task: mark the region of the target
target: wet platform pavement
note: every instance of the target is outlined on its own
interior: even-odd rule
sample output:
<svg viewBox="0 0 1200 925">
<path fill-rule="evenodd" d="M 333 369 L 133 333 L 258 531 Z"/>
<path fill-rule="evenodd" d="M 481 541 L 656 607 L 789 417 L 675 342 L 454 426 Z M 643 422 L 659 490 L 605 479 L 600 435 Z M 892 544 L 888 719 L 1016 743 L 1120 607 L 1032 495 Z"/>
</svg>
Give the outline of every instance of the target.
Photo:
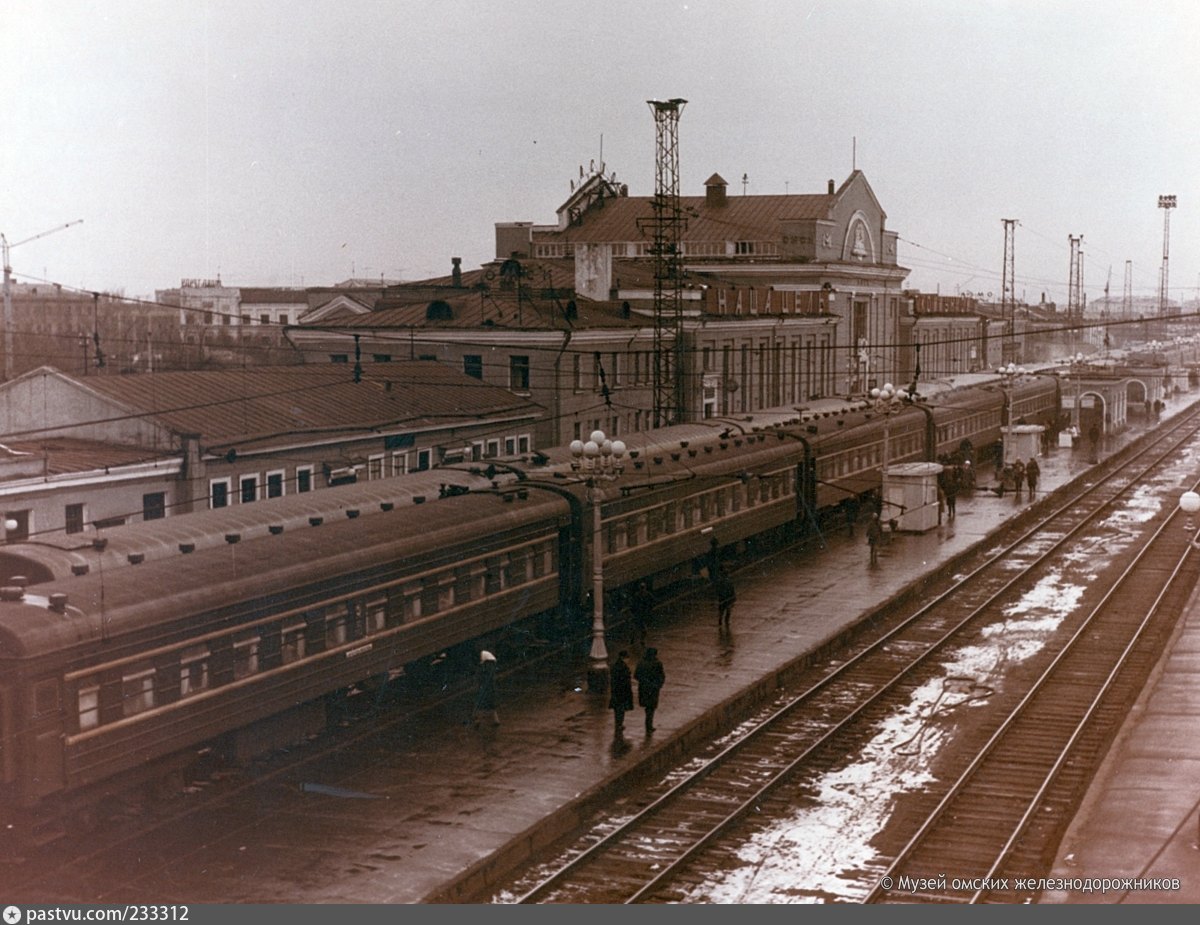
<svg viewBox="0 0 1200 925">
<path fill-rule="evenodd" d="M 572 826 L 586 812 L 618 794 L 627 776 L 662 769 L 685 749 L 715 732 L 731 708 L 774 686 L 773 674 L 828 642 L 914 581 L 980 542 L 1030 504 L 1027 491 L 1019 500 L 980 491 L 959 498 L 956 519 L 923 533 L 890 536 L 875 567 L 870 565 L 863 523 L 850 538 L 843 529 L 824 537 L 826 548 L 781 557 L 734 573 L 739 592 L 728 637 L 718 632 L 715 603 L 706 582 L 699 583 L 694 597 L 685 596 L 660 606 L 647 644 L 657 647 L 668 674 L 652 735 L 644 735 L 640 708 L 627 715 L 624 744 L 613 745 L 613 717 L 605 697 L 548 683 L 517 689 L 501 679 L 500 727 L 478 730 L 462 724 L 462 704 L 448 713 L 444 727 L 427 730 L 420 747 L 396 762 L 414 806 L 402 841 L 419 849 L 405 853 L 402 878 L 358 878 L 353 901 L 384 903 L 470 901 L 490 884 L 494 875 Z M 1136 895 L 1135 901 L 1200 902 L 1200 872 L 1196 845 L 1200 766 L 1200 602 L 1183 624 L 1175 649 L 1164 657 L 1162 673 L 1114 748 L 1108 772 L 1099 776 L 1076 829 L 1065 842 L 1060 876 L 1116 876 L 1134 866 L 1139 874 L 1180 877 L 1180 892 Z M 1054 447 L 1041 460 L 1040 496 L 1084 473 L 1089 466 L 1083 450 Z M 1154 811 L 1137 813 L 1137 857 L 1131 851 L 1131 803 Z M 1105 901 L 1105 897 L 1047 894 L 1046 902 Z M 1141 433 L 1136 429 L 1106 442 L 1105 454 Z M 616 631 L 611 631 L 610 654 L 624 646 Z M 990 480 L 987 466 L 978 479 L 981 487 Z"/>
<path fill-rule="evenodd" d="M 449 697 L 434 709 L 404 721 L 376 759 L 359 765 L 348 760 L 323 794 L 318 781 L 298 799 L 294 786 L 280 788 L 261 804 L 257 818 L 207 818 L 187 835 L 196 847 L 140 881 L 151 896 L 173 887 L 175 901 L 381 904 L 478 901 L 499 876 L 625 790 L 631 777 L 661 771 L 726 727 L 726 718 L 770 696 L 777 674 L 835 639 L 860 618 L 982 541 L 1030 504 L 1027 491 L 1018 499 L 979 490 L 958 500 L 957 517 L 922 534 L 893 534 L 872 567 L 862 522 L 851 538 L 844 527 L 823 536 L 825 546 L 783 553 L 733 572 L 738 594 L 730 633 L 719 632 L 714 597 L 706 579 L 658 607 L 647 643 L 658 648 L 667 674 L 653 734 L 644 734 L 640 708 L 626 716 L 625 739 L 615 743 L 607 696 L 587 692 L 581 671 L 577 683 L 565 683 L 561 671 L 499 676 L 499 726 L 470 724 L 470 695 Z M 1063 846 L 1056 877 L 1115 877 L 1124 873 L 1180 878 L 1180 891 L 1118 895 L 1048 893 L 1043 902 L 1200 902 L 1200 872 L 1196 847 L 1200 759 L 1200 604 L 1196 602 L 1124 732 Z M 1040 496 L 1083 474 L 1090 466 L 1082 449 L 1055 447 L 1041 458 Z M 626 630 L 615 626 L 609 633 L 610 655 L 625 646 Z M 1106 454 L 1141 433 L 1136 427 L 1103 447 Z M 387 801 L 343 799 L 355 790 Z M 980 489 L 991 481 L 990 465 L 978 474 Z"/>
</svg>

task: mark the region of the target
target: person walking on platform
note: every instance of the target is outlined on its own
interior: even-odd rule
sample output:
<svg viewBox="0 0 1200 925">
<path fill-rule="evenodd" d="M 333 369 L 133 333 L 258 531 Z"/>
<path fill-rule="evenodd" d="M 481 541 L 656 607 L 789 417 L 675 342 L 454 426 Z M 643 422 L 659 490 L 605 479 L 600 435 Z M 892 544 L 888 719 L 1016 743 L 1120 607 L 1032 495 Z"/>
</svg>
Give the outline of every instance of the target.
<svg viewBox="0 0 1200 925">
<path fill-rule="evenodd" d="M 655 712 L 658 706 L 660 692 L 665 683 L 665 668 L 657 656 L 657 648 L 648 647 L 635 668 L 635 675 L 638 685 L 638 703 L 645 711 L 645 730 L 647 735 L 655 730 L 653 723 Z"/>
<path fill-rule="evenodd" d="M 1024 462 L 1018 459 L 1012 464 L 1015 500 L 1019 501 L 1026 478 Z"/>
<path fill-rule="evenodd" d="M 1040 467 L 1035 456 L 1029 460 L 1025 470 L 1026 479 L 1029 490 L 1030 501 L 1034 501 L 1038 482 L 1040 475 Z"/>
<path fill-rule="evenodd" d="M 472 717 L 473 724 L 478 728 L 481 715 L 488 715 L 493 726 L 499 726 L 499 721 L 496 705 L 496 678 L 497 664 L 495 656 L 489 651 L 484 650 L 480 653 L 479 674 L 479 682 Z"/>
<path fill-rule="evenodd" d="M 878 514 L 874 513 L 872 516 L 867 528 L 867 539 L 870 549 L 870 565 L 876 565 L 878 561 L 878 550 L 883 538 L 882 526 Z"/>
<path fill-rule="evenodd" d="M 721 570 L 714 578 L 714 584 L 716 589 L 718 608 L 718 627 L 729 630 L 732 607 L 736 601 L 736 592 L 733 581 Z"/>
<path fill-rule="evenodd" d="M 650 590 L 647 582 L 644 580 L 639 582 L 630 599 L 631 621 L 631 634 L 630 643 L 639 646 L 645 646 L 647 632 L 653 621 L 653 613 L 656 602 L 655 596 Z"/>
<path fill-rule="evenodd" d="M 958 466 L 952 466 L 943 473 L 945 477 L 943 486 L 948 520 L 954 520 L 956 516 L 956 498 L 961 485 L 961 474 Z"/>
<path fill-rule="evenodd" d="M 610 682 L 611 690 L 609 707 L 614 711 L 615 724 L 614 729 L 614 739 L 621 739 L 623 735 L 623 726 L 625 713 L 633 708 L 632 675 L 629 667 L 625 659 L 629 656 L 627 651 L 621 650 L 611 668 L 610 673 Z"/>
</svg>

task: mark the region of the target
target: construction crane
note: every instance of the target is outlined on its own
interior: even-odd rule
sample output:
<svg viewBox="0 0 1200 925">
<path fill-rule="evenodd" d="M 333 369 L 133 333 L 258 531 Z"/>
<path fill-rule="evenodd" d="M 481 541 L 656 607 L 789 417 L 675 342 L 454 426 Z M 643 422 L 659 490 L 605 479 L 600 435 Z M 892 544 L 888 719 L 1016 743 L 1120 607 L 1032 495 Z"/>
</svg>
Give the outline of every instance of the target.
<svg viewBox="0 0 1200 925">
<path fill-rule="evenodd" d="M 0 233 L 0 247 L 2 247 L 3 269 L 4 352 L 4 381 L 13 379 L 14 347 L 14 332 L 11 279 L 10 250 L 15 247 L 42 238 L 80 223 L 84 220 L 80 218 L 11 244 L 3 233 Z"/>
</svg>

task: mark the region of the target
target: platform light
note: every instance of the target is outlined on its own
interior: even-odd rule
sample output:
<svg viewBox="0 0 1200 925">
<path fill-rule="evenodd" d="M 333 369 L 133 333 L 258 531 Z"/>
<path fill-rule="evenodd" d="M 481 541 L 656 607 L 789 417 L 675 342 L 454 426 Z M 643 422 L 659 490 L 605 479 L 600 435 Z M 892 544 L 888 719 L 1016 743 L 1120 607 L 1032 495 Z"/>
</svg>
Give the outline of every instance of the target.
<svg viewBox="0 0 1200 925">
<path fill-rule="evenodd" d="M 1200 494 L 1194 491 L 1190 490 L 1185 492 L 1180 496 L 1179 503 L 1179 508 L 1185 513 L 1186 517 L 1184 528 L 1186 533 L 1193 533 L 1195 529 L 1192 520 L 1194 514 L 1200 510 Z"/>
<path fill-rule="evenodd" d="M 589 659 L 588 687 L 590 691 L 601 692 L 607 689 L 609 670 L 605 636 L 603 565 L 602 497 L 599 482 L 616 480 L 623 472 L 626 447 L 623 441 L 609 439 L 603 431 L 597 429 L 590 434 L 587 441 L 573 440 L 569 446 L 572 457 L 571 468 L 586 477 L 587 497 L 593 513 L 592 563 L 593 569 L 593 608 L 592 641 Z"/>
</svg>

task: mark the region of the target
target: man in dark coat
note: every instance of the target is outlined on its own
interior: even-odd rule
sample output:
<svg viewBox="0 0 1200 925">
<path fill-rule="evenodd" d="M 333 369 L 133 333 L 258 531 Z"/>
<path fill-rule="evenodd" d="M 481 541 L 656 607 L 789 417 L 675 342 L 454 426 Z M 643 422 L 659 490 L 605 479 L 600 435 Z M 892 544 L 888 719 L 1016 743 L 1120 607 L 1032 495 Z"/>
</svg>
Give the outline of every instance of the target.
<svg viewBox="0 0 1200 925">
<path fill-rule="evenodd" d="M 867 528 L 867 539 L 870 549 L 870 564 L 875 565 L 878 561 L 878 550 L 879 546 L 882 542 L 883 536 L 882 526 L 878 514 L 873 514 Z"/>
<path fill-rule="evenodd" d="M 732 580 L 723 572 L 718 572 L 714 579 L 718 605 L 718 627 L 728 630 L 730 625 L 731 610 L 736 600 L 736 591 Z"/>
<path fill-rule="evenodd" d="M 1031 500 L 1036 500 L 1035 495 L 1040 474 L 1040 467 L 1035 457 L 1031 458 L 1026 466 L 1025 473 Z"/>
<path fill-rule="evenodd" d="M 629 666 L 625 660 L 628 656 L 628 651 L 621 650 L 611 668 L 610 673 L 610 701 L 609 706 L 614 712 L 615 721 L 614 732 L 614 739 L 619 739 L 623 737 L 623 725 L 625 712 L 633 709 L 634 704 L 633 700 L 632 677 Z"/>
<path fill-rule="evenodd" d="M 638 685 L 638 701 L 645 711 L 645 730 L 647 734 L 654 732 L 653 718 L 658 705 L 660 691 L 665 682 L 665 670 L 657 655 L 657 649 L 649 646 L 635 668 L 635 675 Z"/>
<path fill-rule="evenodd" d="M 650 590 L 645 580 L 639 582 L 630 599 L 631 623 L 631 635 L 630 642 L 640 646 L 644 646 L 648 629 L 653 622 L 653 612 L 656 602 L 654 594 Z"/>
<path fill-rule="evenodd" d="M 485 650 L 480 653 L 479 674 L 479 683 L 472 718 L 475 726 L 479 725 L 481 715 L 488 715 L 493 726 L 499 726 L 499 721 L 496 706 L 496 674 L 497 664 L 495 656 L 490 652 Z"/>
</svg>

